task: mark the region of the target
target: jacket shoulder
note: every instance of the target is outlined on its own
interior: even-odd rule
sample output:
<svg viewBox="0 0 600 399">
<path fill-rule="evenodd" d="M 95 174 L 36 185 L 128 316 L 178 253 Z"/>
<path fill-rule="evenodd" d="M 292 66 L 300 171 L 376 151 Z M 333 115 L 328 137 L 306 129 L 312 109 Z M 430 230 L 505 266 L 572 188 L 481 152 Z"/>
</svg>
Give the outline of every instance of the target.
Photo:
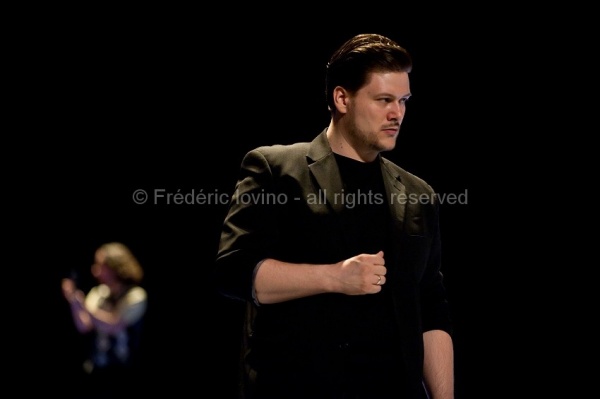
<svg viewBox="0 0 600 399">
<path fill-rule="evenodd" d="M 272 167 L 288 165 L 294 165 L 298 166 L 300 162 L 306 163 L 306 158 L 309 148 L 310 143 L 298 142 L 299 143 L 287 144 L 279 144 L 257 147 L 246 153 L 244 163 L 257 161 L 260 162 L 265 162 Z"/>
<path fill-rule="evenodd" d="M 303 156 L 307 154 L 309 147 L 310 143 L 306 142 L 299 142 L 291 144 L 277 144 L 265 146 L 261 146 L 254 149 L 248 153 L 259 153 L 268 158 L 283 158 L 291 156 Z"/>
</svg>

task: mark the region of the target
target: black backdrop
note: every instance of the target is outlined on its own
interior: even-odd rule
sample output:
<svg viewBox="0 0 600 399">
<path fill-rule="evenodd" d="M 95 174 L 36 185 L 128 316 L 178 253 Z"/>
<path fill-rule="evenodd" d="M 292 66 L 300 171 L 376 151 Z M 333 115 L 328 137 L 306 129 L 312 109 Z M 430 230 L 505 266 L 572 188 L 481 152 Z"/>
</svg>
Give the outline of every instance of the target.
<svg viewBox="0 0 600 399">
<path fill-rule="evenodd" d="M 174 194 L 231 194 L 242 155 L 257 145 L 311 140 L 329 121 L 323 94 L 324 70 L 329 54 L 352 34 L 370 31 L 388 35 L 411 51 L 415 63 L 411 79 L 412 95 L 396 149 L 385 155 L 429 182 L 438 193 L 466 195 L 468 203 L 442 205 L 443 266 L 456 324 L 456 357 L 457 397 L 478 397 L 479 388 L 497 384 L 485 370 L 503 350 L 501 344 L 486 346 L 482 332 L 499 328 L 491 323 L 490 309 L 493 294 L 481 285 L 491 279 L 490 265 L 497 261 L 490 254 L 485 233 L 491 231 L 491 221 L 497 218 L 489 207 L 490 193 L 480 177 L 491 163 L 486 154 L 494 139 L 482 138 L 482 130 L 488 126 L 495 100 L 489 89 L 499 84 L 491 74 L 492 60 L 479 48 L 479 39 L 468 30 L 444 28 L 444 35 L 431 35 L 437 28 L 429 24 L 365 24 L 317 29 L 274 23 L 227 33 L 173 22 L 166 24 L 95 25 L 93 30 L 82 20 L 74 30 L 57 26 L 50 37 L 39 37 L 40 57 L 49 67 L 46 74 L 39 76 L 40 100 L 50 106 L 43 120 L 54 133 L 41 139 L 41 145 L 53 146 L 47 167 L 40 167 L 49 210 L 42 213 L 38 245 L 47 256 L 44 269 L 49 275 L 43 288 L 44 305 L 52 308 L 51 339 L 41 333 L 36 342 L 44 351 L 36 370 L 60 372 L 68 381 L 81 348 L 60 290 L 60 278 L 76 274 L 83 289 L 92 285 L 89 270 L 95 249 L 106 241 L 121 241 L 130 246 L 146 270 L 144 285 L 149 294 L 144 360 L 146 375 L 144 393 L 164 389 L 173 394 L 214 392 L 211 397 L 233 398 L 241 311 L 240 305 L 223 299 L 213 291 L 208 278 L 227 205 L 213 200 L 211 204 L 176 204 L 163 198 L 154 204 L 152 196 L 156 190 Z M 152 195 L 148 202 L 139 206 L 132 198 L 138 188 Z"/>
</svg>

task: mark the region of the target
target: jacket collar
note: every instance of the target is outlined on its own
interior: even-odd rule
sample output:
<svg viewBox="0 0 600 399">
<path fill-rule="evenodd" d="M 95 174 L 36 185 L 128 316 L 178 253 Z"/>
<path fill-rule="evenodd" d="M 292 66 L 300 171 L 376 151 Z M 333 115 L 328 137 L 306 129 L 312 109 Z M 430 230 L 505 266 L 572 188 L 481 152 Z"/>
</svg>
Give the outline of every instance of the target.
<svg viewBox="0 0 600 399">
<path fill-rule="evenodd" d="M 337 200 L 334 193 L 343 193 L 343 187 L 339 170 L 335 157 L 326 135 L 327 127 L 310 143 L 307 155 L 309 169 L 313 175 L 335 213 L 339 214 L 344 208 L 343 202 L 339 200 L 339 194 Z M 401 181 L 399 174 L 394 169 L 389 161 L 378 154 L 378 156 L 384 180 L 387 198 L 392 216 L 396 222 L 401 224 L 404 220 L 405 210 L 407 202 L 406 193 L 406 187 Z"/>
</svg>

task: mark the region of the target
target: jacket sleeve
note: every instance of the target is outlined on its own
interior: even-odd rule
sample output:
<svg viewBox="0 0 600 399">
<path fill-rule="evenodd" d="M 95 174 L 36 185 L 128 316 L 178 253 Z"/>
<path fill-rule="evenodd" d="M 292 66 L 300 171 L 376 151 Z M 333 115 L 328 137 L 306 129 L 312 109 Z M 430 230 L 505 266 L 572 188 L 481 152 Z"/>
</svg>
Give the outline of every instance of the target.
<svg viewBox="0 0 600 399">
<path fill-rule="evenodd" d="M 277 206 L 267 200 L 273 192 L 273 177 L 270 166 L 265 157 L 259 150 L 255 149 L 246 154 L 241 165 L 240 174 L 230 201 L 228 211 L 223 224 L 213 274 L 217 290 L 224 296 L 240 300 L 252 301 L 254 270 L 258 263 L 271 255 L 271 248 L 277 236 L 276 213 Z"/>
<path fill-rule="evenodd" d="M 452 325 L 447 293 L 444 284 L 444 278 L 441 269 L 441 242 L 439 224 L 439 203 L 435 200 L 429 208 L 432 228 L 432 237 L 427 264 L 420 288 L 421 296 L 423 331 L 427 331 L 437 329 L 443 330 L 452 335 Z"/>
</svg>

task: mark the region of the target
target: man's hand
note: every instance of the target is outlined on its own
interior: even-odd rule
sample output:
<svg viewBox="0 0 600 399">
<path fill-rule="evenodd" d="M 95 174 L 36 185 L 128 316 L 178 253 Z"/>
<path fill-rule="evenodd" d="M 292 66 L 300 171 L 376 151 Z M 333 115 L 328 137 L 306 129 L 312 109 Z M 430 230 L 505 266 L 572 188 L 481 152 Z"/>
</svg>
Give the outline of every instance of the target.
<svg viewBox="0 0 600 399">
<path fill-rule="evenodd" d="M 376 254 L 360 254 L 338 263 L 340 271 L 339 276 L 341 287 L 341 292 L 348 295 L 354 295 L 373 294 L 381 291 L 381 287 L 386 281 L 386 271 L 384 255 L 383 251 L 380 251 Z"/>
</svg>

